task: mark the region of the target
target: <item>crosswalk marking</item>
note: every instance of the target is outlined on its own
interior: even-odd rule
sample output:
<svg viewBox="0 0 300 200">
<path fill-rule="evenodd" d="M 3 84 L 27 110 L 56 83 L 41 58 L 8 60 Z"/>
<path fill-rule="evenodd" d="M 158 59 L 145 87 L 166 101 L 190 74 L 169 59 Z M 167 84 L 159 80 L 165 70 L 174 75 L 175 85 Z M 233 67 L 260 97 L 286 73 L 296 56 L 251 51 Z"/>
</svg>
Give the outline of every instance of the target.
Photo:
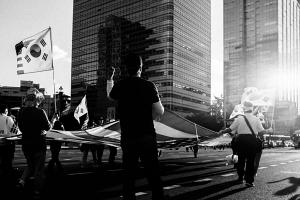
<svg viewBox="0 0 300 200">
<path fill-rule="evenodd" d="M 299 172 L 287 171 L 281 171 L 281 173 L 292 174 L 300 174 Z"/>
<path fill-rule="evenodd" d="M 171 185 L 173 186 L 169 186 L 163 187 L 164 190 L 168 190 L 180 187 L 180 185 Z"/>
<path fill-rule="evenodd" d="M 204 178 L 206 179 L 201 179 L 193 181 L 194 182 L 206 182 L 214 180 L 210 178 Z"/>
<path fill-rule="evenodd" d="M 260 167 L 257 169 L 264 169 L 268 167 L 266 167 Z"/>
<path fill-rule="evenodd" d="M 67 175 L 69 176 L 80 175 L 87 174 L 91 174 L 95 172 L 80 172 L 78 173 L 73 173 Z"/>
<path fill-rule="evenodd" d="M 227 174 L 222 175 L 220 176 L 226 177 L 236 175 L 232 173 Z"/>
<path fill-rule="evenodd" d="M 148 193 L 142 192 L 138 192 L 134 194 L 136 195 L 134 196 L 139 196 L 147 194 Z M 123 195 L 119 196 L 122 198 L 123 198 Z"/>
<path fill-rule="evenodd" d="M 279 166 L 275 164 L 274 164 L 269 166 L 274 167 Z"/>
<path fill-rule="evenodd" d="M 282 162 L 284 163 L 279 163 L 283 165 L 286 164 L 288 163 L 286 163 Z"/>
<path fill-rule="evenodd" d="M 202 161 L 201 162 L 201 163 L 210 162 L 213 160 L 204 160 Z"/>
<path fill-rule="evenodd" d="M 139 196 L 147 194 L 148 193 L 142 192 L 138 192 L 134 194 L 137 196 Z"/>
</svg>

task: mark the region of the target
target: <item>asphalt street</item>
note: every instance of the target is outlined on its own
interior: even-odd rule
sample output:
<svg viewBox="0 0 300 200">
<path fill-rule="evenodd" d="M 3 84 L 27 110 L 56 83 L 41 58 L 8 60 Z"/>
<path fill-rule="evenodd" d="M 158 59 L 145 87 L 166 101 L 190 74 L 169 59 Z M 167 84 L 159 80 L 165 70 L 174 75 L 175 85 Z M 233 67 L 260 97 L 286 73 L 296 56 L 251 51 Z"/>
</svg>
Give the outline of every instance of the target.
<svg viewBox="0 0 300 200">
<path fill-rule="evenodd" d="M 237 177 L 236 172 L 232 165 L 226 165 L 225 156 L 231 153 L 231 149 L 220 150 L 204 149 L 199 150 L 198 157 L 194 159 L 192 151 L 186 152 L 185 147 L 177 150 L 164 150 L 160 158 L 162 179 L 163 179 L 165 193 L 175 200 L 218 199 L 224 199 L 228 200 L 239 199 L 247 199 L 251 200 L 262 199 L 280 199 L 291 200 L 300 199 L 300 150 L 296 150 L 292 148 L 283 148 L 265 149 L 263 153 L 258 173 L 255 179 L 255 187 L 249 188 L 242 184 L 236 182 Z M 121 165 L 121 153 L 119 150 L 115 165 L 111 166 L 107 164 L 108 151 L 105 151 L 103 156 L 104 164 L 100 166 L 96 166 L 91 162 L 86 168 L 81 168 L 80 163 L 82 153 L 77 149 L 70 149 L 66 148 L 61 151 L 60 157 L 64 168 L 64 174 L 46 172 L 46 182 L 44 194 L 44 199 L 63 198 L 75 198 L 96 199 L 121 200 L 121 190 L 122 186 L 121 181 L 122 172 Z M 151 193 L 148 188 L 146 179 L 144 177 L 143 168 L 141 165 L 136 174 L 137 178 L 136 185 L 136 195 L 138 200 L 142 200 L 151 199 Z M 25 160 L 18 146 L 16 153 L 14 165 L 20 175 L 25 165 Z M 51 152 L 47 152 L 47 162 Z M 92 160 L 91 153 L 89 153 L 89 160 Z M 27 195 L 26 192 L 21 195 Z"/>
</svg>

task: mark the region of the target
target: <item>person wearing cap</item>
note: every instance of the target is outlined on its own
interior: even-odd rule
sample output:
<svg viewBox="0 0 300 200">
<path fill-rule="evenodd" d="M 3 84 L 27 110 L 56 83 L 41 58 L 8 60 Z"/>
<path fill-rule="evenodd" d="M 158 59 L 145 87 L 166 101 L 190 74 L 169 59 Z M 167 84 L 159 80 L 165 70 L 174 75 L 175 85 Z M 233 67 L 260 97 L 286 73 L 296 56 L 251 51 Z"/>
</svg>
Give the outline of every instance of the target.
<svg viewBox="0 0 300 200">
<path fill-rule="evenodd" d="M 220 134 L 228 133 L 233 131 L 237 131 L 236 142 L 236 149 L 238 157 L 238 162 L 237 171 L 238 177 L 239 175 L 238 181 L 242 183 L 245 179 L 246 186 L 250 187 L 254 187 L 254 178 L 255 174 L 254 163 L 255 156 L 257 152 L 257 144 L 256 139 L 253 135 L 245 120 L 247 119 L 256 136 L 260 132 L 265 132 L 265 131 L 258 117 L 257 117 L 252 114 L 253 110 L 253 104 L 247 101 L 243 103 L 243 107 L 244 115 L 239 115 L 233 122 L 230 127 L 223 130 L 219 131 Z M 246 164 L 246 169 L 244 168 Z"/>
<path fill-rule="evenodd" d="M 22 150 L 27 162 L 27 166 L 22 175 L 18 183 L 17 187 L 22 188 L 29 177 L 32 176 L 34 177 L 33 191 L 34 197 L 40 197 L 43 185 L 44 175 L 44 170 L 46 155 L 46 132 L 51 128 L 51 124 L 47 116 L 45 111 L 38 106 L 42 103 L 44 98 L 42 93 L 41 93 L 35 88 L 30 88 L 27 92 L 25 99 L 24 105 L 21 109 L 19 113 L 18 121 L 19 128 L 22 133 L 22 137 L 21 142 L 22 146 Z"/>
</svg>

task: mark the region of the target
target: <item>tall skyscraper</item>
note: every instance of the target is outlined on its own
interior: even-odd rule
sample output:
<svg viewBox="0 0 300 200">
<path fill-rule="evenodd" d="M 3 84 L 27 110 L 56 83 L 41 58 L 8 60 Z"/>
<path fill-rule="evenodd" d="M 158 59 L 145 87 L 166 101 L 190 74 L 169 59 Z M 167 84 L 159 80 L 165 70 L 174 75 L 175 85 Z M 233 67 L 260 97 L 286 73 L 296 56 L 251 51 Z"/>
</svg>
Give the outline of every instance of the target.
<svg viewBox="0 0 300 200">
<path fill-rule="evenodd" d="M 113 0 L 93 0 L 89 1 L 79 0 L 74 0 L 72 64 L 72 79 L 71 94 L 73 104 L 77 104 L 87 92 L 87 102 L 90 115 L 96 119 L 100 117 L 105 118 L 109 115 L 114 116 L 114 104 L 106 99 L 106 77 L 112 66 L 116 67 L 116 81 L 126 76 L 126 70 L 122 60 L 128 52 L 134 52 L 141 55 L 144 61 L 143 72 L 144 78 L 155 82 L 160 93 L 162 102 L 166 108 L 180 112 L 189 113 L 209 110 L 211 91 L 210 83 L 211 79 L 211 21 L 210 0 Z"/>
<path fill-rule="evenodd" d="M 300 83 L 297 79 L 300 75 L 300 50 L 300 8 L 299 1 L 293 0 L 224 0 L 224 95 L 226 108 L 231 107 L 240 103 L 241 96 L 245 87 L 256 87 L 259 89 L 275 89 L 276 93 L 276 102 L 282 101 L 295 102 L 299 109 L 300 93 Z"/>
</svg>

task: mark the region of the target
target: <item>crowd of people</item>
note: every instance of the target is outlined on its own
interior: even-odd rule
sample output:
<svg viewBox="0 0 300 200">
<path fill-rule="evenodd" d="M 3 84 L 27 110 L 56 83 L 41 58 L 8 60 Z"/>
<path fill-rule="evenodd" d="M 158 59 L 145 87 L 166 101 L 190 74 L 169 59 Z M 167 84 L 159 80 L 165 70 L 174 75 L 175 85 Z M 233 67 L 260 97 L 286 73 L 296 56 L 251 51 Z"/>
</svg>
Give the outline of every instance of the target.
<svg viewBox="0 0 300 200">
<path fill-rule="evenodd" d="M 134 54 L 128 54 L 124 62 L 128 76 L 114 84 L 114 77 L 115 67 L 108 73 L 107 88 L 107 96 L 111 101 L 116 101 L 121 128 L 121 141 L 123 176 L 123 199 L 128 200 L 135 200 L 135 176 L 139 160 L 141 161 L 144 167 L 149 184 L 152 191 L 152 199 L 159 200 L 169 199 L 164 193 L 162 181 L 160 175 L 159 162 L 158 158 L 161 153 L 157 148 L 156 133 L 153 122 L 154 119 L 158 119 L 164 114 L 164 108 L 160 100 L 159 94 L 155 84 L 142 78 L 143 62 L 141 56 Z M 17 117 L 17 121 L 8 115 L 8 107 L 0 105 L 0 134 L 7 135 L 7 139 L 0 139 L 0 168 L 1 184 L 8 185 L 8 180 L 12 180 L 13 173 L 12 163 L 14 155 L 15 143 L 9 139 L 10 135 L 14 135 L 19 127 L 22 134 L 21 144 L 23 153 L 26 159 L 27 165 L 17 183 L 17 188 L 22 190 L 30 177 L 33 179 L 33 198 L 37 199 L 41 197 L 41 193 L 44 185 L 45 173 L 44 175 L 47 145 L 46 138 L 46 132 L 51 129 L 72 131 L 80 129 L 80 125 L 76 126 L 67 118 L 71 116 L 67 114 L 60 116 L 56 112 L 50 121 L 43 108 L 42 110 L 39 106 L 43 100 L 43 95 L 36 88 L 31 88 L 27 92 L 24 104 Z M 254 187 L 254 179 L 259 163 L 261 152 L 258 147 L 257 140 L 257 135 L 265 131 L 259 119 L 253 115 L 253 105 L 249 102 L 245 102 L 243 106 L 244 110 L 244 115 L 237 116 L 229 128 L 220 131 L 219 134 L 232 133 L 234 139 L 232 143 L 233 151 L 238 157 L 237 169 L 238 181 L 245 184 L 250 187 Z M 82 144 L 80 148 L 82 152 L 82 167 L 85 167 L 87 163 L 88 152 L 91 150 L 94 164 L 101 165 L 103 153 L 105 146 L 101 144 Z M 51 154 L 51 158 L 47 167 L 51 173 L 56 165 L 59 173 L 63 173 L 63 167 L 59 159 L 59 154 L 63 142 L 54 140 L 49 142 Z M 109 159 L 109 163 L 113 165 L 118 150 L 114 147 L 109 147 L 110 152 Z M 192 146 L 192 150 L 196 159 L 198 150 L 198 143 Z"/>
<path fill-rule="evenodd" d="M 50 129 L 57 130 L 67 130 L 71 131 L 80 129 L 80 125 L 76 124 L 76 120 L 71 112 L 64 115 L 54 114 L 51 120 L 48 117 L 45 111 L 40 106 L 40 105 L 44 99 L 44 95 L 35 88 L 30 88 L 26 93 L 23 105 L 15 115 L 10 112 L 8 106 L 0 103 L 0 137 L 0 164 L 0 184 L 1 192 L 6 193 L 8 195 L 16 190 L 21 193 L 24 189 L 27 183 L 30 181 L 32 197 L 34 199 L 40 199 L 44 188 L 46 172 L 53 174 L 57 172 L 59 174 L 63 174 L 64 170 L 59 158 L 59 154 L 63 145 L 63 141 L 57 140 L 46 140 L 46 134 Z M 26 166 L 19 177 L 14 168 L 13 165 L 16 141 L 12 139 L 18 134 L 22 134 L 22 138 L 16 142 L 21 146 L 23 154 L 26 160 Z M 87 144 L 87 149 L 94 148 L 97 153 L 97 164 L 101 164 L 105 145 L 97 145 Z M 108 149 L 110 149 L 109 164 L 114 164 L 117 148 L 113 147 Z M 46 160 L 47 144 L 50 147 L 51 157 L 46 167 Z M 86 152 L 82 152 L 86 162 L 87 155 Z M 66 103 L 71 103 L 68 99 Z"/>
</svg>

